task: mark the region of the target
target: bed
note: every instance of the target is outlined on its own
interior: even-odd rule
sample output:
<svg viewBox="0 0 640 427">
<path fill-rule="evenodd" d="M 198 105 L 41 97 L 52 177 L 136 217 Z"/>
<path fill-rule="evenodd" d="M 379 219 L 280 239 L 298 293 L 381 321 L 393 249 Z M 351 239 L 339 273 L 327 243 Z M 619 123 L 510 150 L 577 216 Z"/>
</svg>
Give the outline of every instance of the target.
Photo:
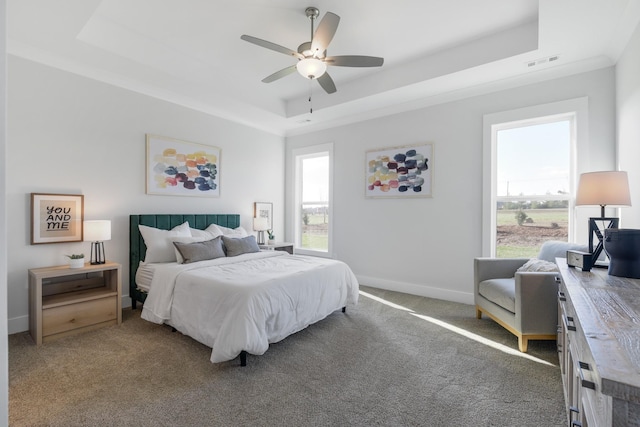
<svg viewBox="0 0 640 427">
<path fill-rule="evenodd" d="M 239 356 L 241 365 L 245 367 L 247 354 L 260 355 L 267 351 L 269 345 L 305 328 L 350 304 L 358 304 L 358 282 L 347 265 L 337 260 L 288 254 L 283 251 L 238 250 L 246 247 L 257 248 L 253 237 L 234 233 L 244 232 L 240 226 L 240 216 L 235 214 L 213 215 L 194 214 L 190 215 L 147 214 L 130 216 L 130 294 L 134 310 L 138 302 L 143 304 L 142 318 L 157 324 L 166 324 L 212 348 L 210 361 L 217 363 L 235 359 Z M 209 259 L 198 260 L 187 251 L 184 260 L 180 251 L 175 251 L 179 261 L 156 258 L 157 248 L 154 241 L 148 238 L 151 231 L 164 242 L 164 235 L 173 233 L 172 241 L 178 241 L 181 248 L 189 248 L 191 240 L 196 240 L 196 245 L 207 245 L 222 242 L 225 254 Z M 210 240 L 211 235 L 198 241 L 193 236 L 205 235 L 213 228 L 219 231 L 224 230 L 222 236 Z M 174 235 L 189 229 L 190 237 Z M 153 247 L 147 252 L 146 239 Z"/>
</svg>

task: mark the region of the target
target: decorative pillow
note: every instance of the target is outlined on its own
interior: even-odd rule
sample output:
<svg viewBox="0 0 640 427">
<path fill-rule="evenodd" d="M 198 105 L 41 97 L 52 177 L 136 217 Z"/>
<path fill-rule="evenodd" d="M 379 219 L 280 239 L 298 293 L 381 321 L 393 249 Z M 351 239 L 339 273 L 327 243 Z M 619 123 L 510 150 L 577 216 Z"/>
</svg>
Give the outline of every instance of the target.
<svg viewBox="0 0 640 427">
<path fill-rule="evenodd" d="M 223 235 L 222 231 L 216 224 L 210 224 L 207 228 L 203 230 L 191 228 L 191 235 L 197 237 L 202 237 L 206 240 L 210 240 L 216 237 Z"/>
<path fill-rule="evenodd" d="M 181 243 L 188 243 L 203 242 L 206 240 L 211 240 L 201 236 L 197 237 L 174 237 L 169 239 L 174 243 L 174 249 L 176 257 L 177 263 L 181 264 L 185 263 L 181 253 L 175 245 L 176 242 Z"/>
<path fill-rule="evenodd" d="M 249 235 L 248 234 L 244 228 L 240 226 L 234 229 L 229 228 L 221 226 L 217 226 L 218 228 L 224 236 L 236 238 L 241 238 L 246 237 Z"/>
<path fill-rule="evenodd" d="M 199 242 L 187 243 L 175 242 L 173 243 L 177 251 L 179 251 L 183 259 L 183 264 L 193 263 L 198 261 L 209 260 L 226 256 L 222 247 L 222 241 L 220 236 L 210 240 Z"/>
<path fill-rule="evenodd" d="M 521 267 L 516 270 L 519 272 L 555 272 L 559 271 L 557 265 L 553 263 L 535 258 L 533 258 L 528 261 Z"/>
<path fill-rule="evenodd" d="M 227 256 L 230 257 L 241 255 L 247 253 L 259 252 L 259 248 L 256 241 L 255 236 L 251 235 L 246 237 L 241 238 L 237 237 L 229 237 L 223 235 L 222 238 Z"/>
<path fill-rule="evenodd" d="M 175 262 L 176 258 L 173 243 L 170 238 L 177 237 L 187 237 L 191 236 L 188 221 L 170 230 L 163 230 L 149 226 L 139 225 L 139 229 L 145 243 L 147 249 L 144 261 L 148 263 Z"/>
</svg>

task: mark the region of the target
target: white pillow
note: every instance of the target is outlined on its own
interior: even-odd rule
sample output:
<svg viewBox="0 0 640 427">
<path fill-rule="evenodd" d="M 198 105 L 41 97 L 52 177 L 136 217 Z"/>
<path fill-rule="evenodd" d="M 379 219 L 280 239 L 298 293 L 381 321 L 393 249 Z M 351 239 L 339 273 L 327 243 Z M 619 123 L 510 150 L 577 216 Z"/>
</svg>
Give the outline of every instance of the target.
<svg viewBox="0 0 640 427">
<path fill-rule="evenodd" d="M 202 236 L 196 237 L 174 237 L 170 238 L 171 242 L 186 243 L 191 243 L 202 242 L 206 240 L 210 240 Z M 184 259 L 182 255 L 175 245 L 173 245 L 177 261 L 180 265 L 184 263 Z M 197 230 L 200 231 L 202 230 Z"/>
<path fill-rule="evenodd" d="M 556 264 L 543 260 L 535 258 L 532 258 L 524 264 L 524 265 L 517 269 L 518 272 L 557 272 L 558 268 Z"/>
<path fill-rule="evenodd" d="M 195 237 L 202 237 L 206 240 L 210 240 L 216 237 L 223 235 L 222 230 L 215 224 L 210 224 L 207 228 L 203 230 L 191 228 L 191 235 Z"/>
<path fill-rule="evenodd" d="M 232 238 L 241 238 L 246 237 L 249 235 L 248 234 L 244 228 L 240 226 L 234 229 L 229 228 L 221 226 L 217 226 L 220 230 L 224 236 Z"/>
<path fill-rule="evenodd" d="M 147 248 L 144 262 L 150 263 L 171 262 L 176 262 L 176 258 L 174 246 L 170 238 L 179 237 L 191 237 L 188 221 L 170 230 L 163 230 L 149 226 L 139 225 L 139 229 Z"/>
</svg>

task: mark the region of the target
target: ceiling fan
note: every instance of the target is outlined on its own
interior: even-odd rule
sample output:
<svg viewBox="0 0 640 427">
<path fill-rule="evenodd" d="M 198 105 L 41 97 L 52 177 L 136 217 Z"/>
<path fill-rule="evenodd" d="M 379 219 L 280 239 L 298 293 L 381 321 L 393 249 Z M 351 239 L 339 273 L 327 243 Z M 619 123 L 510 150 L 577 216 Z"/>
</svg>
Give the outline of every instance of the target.
<svg viewBox="0 0 640 427">
<path fill-rule="evenodd" d="M 338 56 L 326 56 L 327 47 L 335 35 L 340 19 L 338 15 L 328 12 L 323 17 L 314 34 L 314 23 L 319 14 L 319 10 L 313 6 L 305 9 L 306 16 L 311 20 L 311 41 L 302 43 L 296 51 L 287 48 L 249 35 L 242 35 L 241 39 L 265 48 L 292 56 L 299 60 L 296 64 L 278 71 L 264 78 L 262 82 L 269 83 L 289 75 L 297 70 L 302 76 L 311 80 L 316 79 L 322 88 L 329 94 L 336 92 L 336 87 L 333 80 L 326 71 L 327 66 L 364 67 L 378 67 L 383 65 L 384 59 L 379 57 L 352 55 Z"/>
</svg>

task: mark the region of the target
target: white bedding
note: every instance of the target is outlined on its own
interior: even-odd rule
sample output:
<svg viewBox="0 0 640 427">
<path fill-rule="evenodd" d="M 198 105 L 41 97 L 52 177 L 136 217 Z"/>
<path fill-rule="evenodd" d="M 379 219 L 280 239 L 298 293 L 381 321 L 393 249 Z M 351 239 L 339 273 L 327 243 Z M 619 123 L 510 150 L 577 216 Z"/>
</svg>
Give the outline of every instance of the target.
<svg viewBox="0 0 640 427">
<path fill-rule="evenodd" d="M 295 255 L 280 251 L 264 251 L 189 264 L 168 263 L 156 265 L 148 296 L 143 307 L 142 318 L 155 323 L 167 323 L 183 333 L 212 348 L 211 362 L 219 362 L 235 359 L 243 350 L 255 355 L 261 355 L 268 349 L 269 343 L 274 343 L 324 318 L 347 304 L 356 304 L 358 299 L 358 282 L 349 267 L 342 262 L 328 259 Z"/>
</svg>

